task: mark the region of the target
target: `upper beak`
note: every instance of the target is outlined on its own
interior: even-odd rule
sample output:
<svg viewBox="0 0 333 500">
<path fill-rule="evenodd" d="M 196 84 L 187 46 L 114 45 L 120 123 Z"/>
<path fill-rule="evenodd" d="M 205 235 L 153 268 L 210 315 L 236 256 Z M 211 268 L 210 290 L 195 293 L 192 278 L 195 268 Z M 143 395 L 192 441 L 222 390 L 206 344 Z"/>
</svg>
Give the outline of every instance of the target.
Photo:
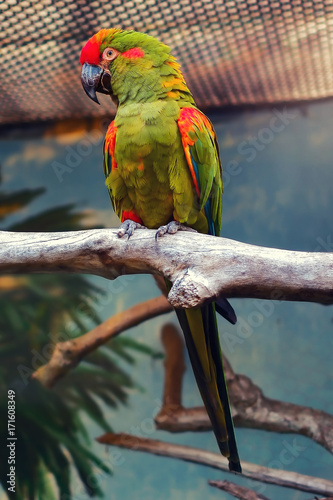
<svg viewBox="0 0 333 500">
<path fill-rule="evenodd" d="M 81 81 L 83 88 L 88 96 L 95 102 L 99 104 L 96 94 L 96 92 L 99 92 L 107 94 L 112 94 L 111 77 L 109 73 L 105 72 L 103 68 L 95 65 L 91 65 L 85 62 L 82 67 L 81 76 Z"/>
</svg>

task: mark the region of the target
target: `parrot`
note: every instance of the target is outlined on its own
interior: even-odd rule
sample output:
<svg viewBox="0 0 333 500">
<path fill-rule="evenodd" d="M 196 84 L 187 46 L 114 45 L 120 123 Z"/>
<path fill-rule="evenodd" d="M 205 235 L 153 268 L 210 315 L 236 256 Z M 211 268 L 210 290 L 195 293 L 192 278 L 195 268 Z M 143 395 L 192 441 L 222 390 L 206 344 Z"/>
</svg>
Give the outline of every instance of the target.
<svg viewBox="0 0 333 500">
<path fill-rule="evenodd" d="M 212 123 L 198 108 L 181 72 L 180 66 L 169 47 L 157 39 L 145 33 L 117 28 L 99 30 L 83 46 L 80 57 L 82 86 L 88 97 L 98 104 L 97 92 L 109 95 L 116 106 L 117 112 L 107 131 L 103 148 L 103 164 L 106 183 L 114 210 L 121 222 L 118 233 L 119 237 L 130 237 L 135 230 L 143 227 L 157 230 L 155 238 L 182 230 L 192 230 L 209 235 L 220 236 L 222 214 L 222 168 L 216 135 Z M 175 309 L 182 329 L 196 381 L 210 420 L 221 454 L 228 459 L 230 471 L 241 473 L 241 469 L 223 366 L 216 316 L 217 311 L 233 324 L 237 321 L 234 311 L 227 299 L 222 298 L 196 308 Z M 166 280 L 168 289 L 173 285 Z"/>
</svg>

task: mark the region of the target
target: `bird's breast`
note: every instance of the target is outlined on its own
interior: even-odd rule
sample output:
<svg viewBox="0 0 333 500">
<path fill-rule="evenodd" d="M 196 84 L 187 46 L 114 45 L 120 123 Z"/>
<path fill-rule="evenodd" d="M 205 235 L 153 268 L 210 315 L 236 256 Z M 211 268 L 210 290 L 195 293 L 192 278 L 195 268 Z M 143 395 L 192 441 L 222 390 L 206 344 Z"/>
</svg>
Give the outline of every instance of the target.
<svg viewBox="0 0 333 500">
<path fill-rule="evenodd" d="M 183 154 L 181 140 L 177 123 L 177 114 L 175 109 L 169 109 L 165 101 L 153 103 L 148 103 L 140 105 L 136 103 L 118 111 L 115 121 L 117 128 L 117 134 L 115 148 L 115 157 L 119 174 L 125 183 L 129 197 L 134 205 L 136 211 L 147 227 L 157 227 L 172 220 L 174 207 L 172 191 L 170 184 L 170 169 L 174 168 L 177 160 Z"/>
</svg>

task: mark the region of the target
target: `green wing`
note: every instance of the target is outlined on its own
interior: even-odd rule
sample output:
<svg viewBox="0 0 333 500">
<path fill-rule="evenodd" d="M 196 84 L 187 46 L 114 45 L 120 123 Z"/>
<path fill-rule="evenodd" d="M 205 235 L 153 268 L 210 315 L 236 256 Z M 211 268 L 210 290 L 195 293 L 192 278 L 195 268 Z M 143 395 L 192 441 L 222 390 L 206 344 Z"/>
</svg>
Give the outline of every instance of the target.
<svg viewBox="0 0 333 500">
<path fill-rule="evenodd" d="M 223 190 L 222 177 L 222 171 L 216 135 L 212 125 L 208 118 L 196 108 L 192 107 L 182 108 L 178 121 L 178 125 L 181 135 L 183 147 L 187 162 L 189 168 L 199 201 L 199 207 L 204 213 L 208 223 L 209 233 L 210 234 L 219 236 L 220 232 L 222 215 L 222 194 Z"/>
</svg>

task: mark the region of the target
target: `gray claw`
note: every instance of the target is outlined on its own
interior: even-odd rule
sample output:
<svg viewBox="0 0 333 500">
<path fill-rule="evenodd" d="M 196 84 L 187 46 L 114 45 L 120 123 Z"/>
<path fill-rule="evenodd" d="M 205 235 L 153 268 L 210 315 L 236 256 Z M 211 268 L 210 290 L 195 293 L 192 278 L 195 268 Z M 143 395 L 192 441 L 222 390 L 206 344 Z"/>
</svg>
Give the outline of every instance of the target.
<svg viewBox="0 0 333 500">
<path fill-rule="evenodd" d="M 197 232 L 194 229 L 184 225 L 177 221 L 172 221 L 166 225 L 160 227 L 156 232 L 155 236 L 155 240 L 157 240 L 159 236 L 160 237 L 166 234 L 174 234 L 179 231 L 186 231 Z"/>
<path fill-rule="evenodd" d="M 119 238 L 123 237 L 125 234 L 128 236 L 128 240 L 131 237 L 136 229 L 145 229 L 145 226 L 142 225 L 129 219 L 127 219 L 123 222 L 122 222 L 118 230 L 117 234 Z"/>
</svg>

